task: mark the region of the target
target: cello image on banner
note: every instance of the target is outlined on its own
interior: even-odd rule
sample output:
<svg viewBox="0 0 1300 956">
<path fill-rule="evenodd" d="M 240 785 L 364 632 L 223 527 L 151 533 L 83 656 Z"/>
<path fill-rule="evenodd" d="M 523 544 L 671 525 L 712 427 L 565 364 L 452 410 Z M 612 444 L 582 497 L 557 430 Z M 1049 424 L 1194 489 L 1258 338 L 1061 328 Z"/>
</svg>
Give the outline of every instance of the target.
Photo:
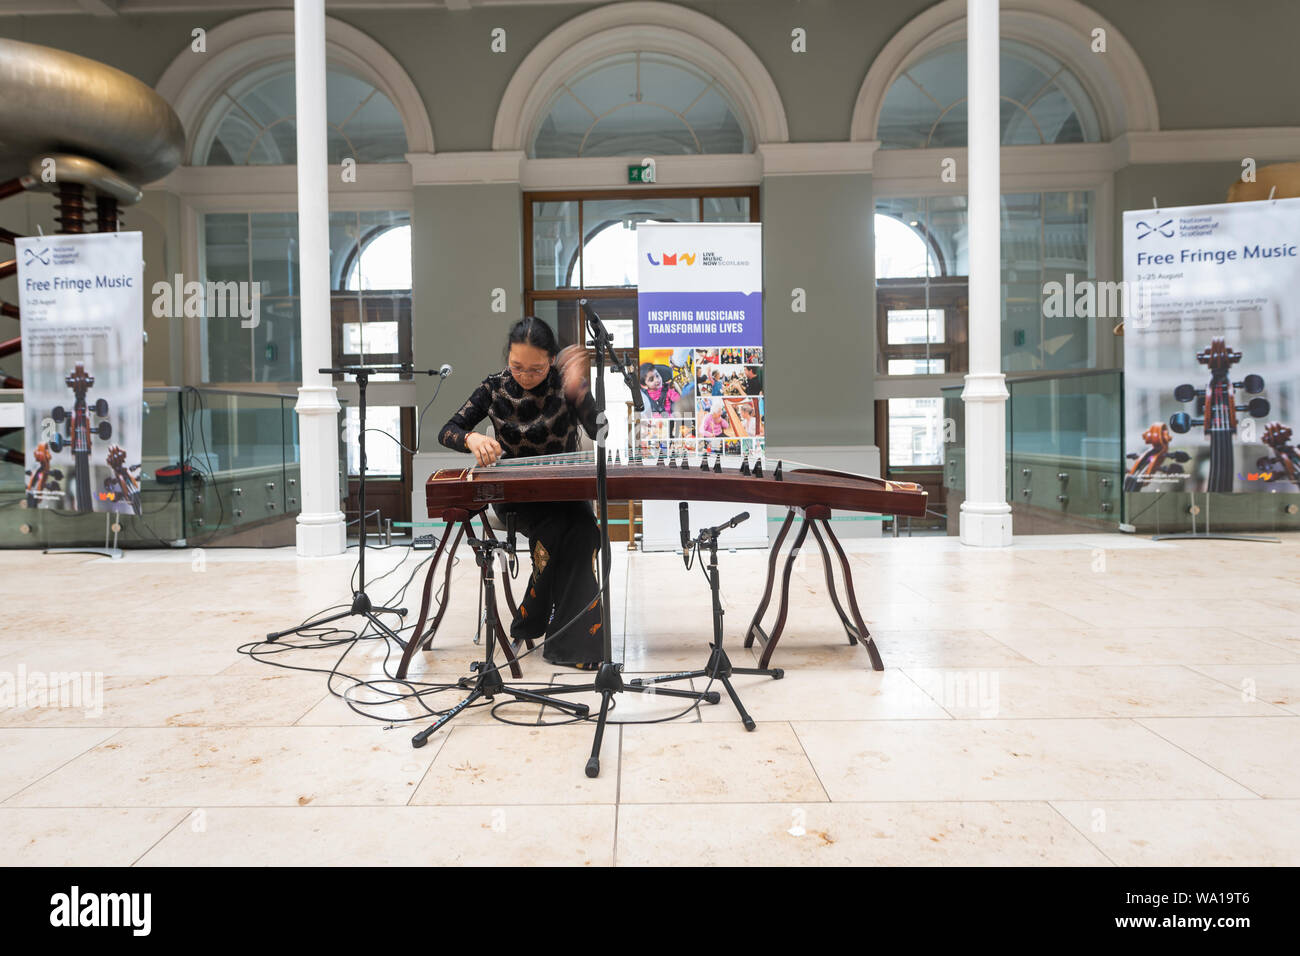
<svg viewBox="0 0 1300 956">
<path fill-rule="evenodd" d="M 1172 438 L 1168 426 L 1161 422 L 1155 422 L 1142 435 L 1147 447 L 1140 453 L 1129 453 L 1127 457 L 1135 461 L 1127 471 L 1124 481 L 1124 490 L 1128 492 L 1140 491 L 1156 475 L 1182 475 L 1184 470 L 1181 466 L 1191 459 L 1185 451 L 1175 451 L 1170 448 Z"/>
<path fill-rule="evenodd" d="M 1257 468 L 1270 476 L 1270 480 L 1289 482 L 1300 487 L 1300 453 L 1292 442 L 1293 431 L 1290 427 L 1279 422 L 1272 422 L 1265 428 L 1261 440 L 1274 454 L 1261 457 L 1257 460 Z"/>
<path fill-rule="evenodd" d="M 1180 384 L 1174 391 L 1174 398 L 1181 403 L 1193 403 L 1201 417 L 1195 418 L 1186 412 L 1177 412 L 1170 417 L 1169 426 L 1175 433 L 1186 434 L 1194 427 L 1201 426 L 1210 442 L 1209 474 L 1205 490 L 1209 492 L 1233 492 L 1236 469 L 1234 465 L 1234 443 L 1237 436 L 1238 412 L 1245 413 L 1256 419 L 1269 415 L 1270 404 L 1266 398 L 1254 397 L 1245 405 L 1236 405 L 1236 389 L 1257 396 L 1266 388 L 1263 378 L 1256 374 L 1247 374 L 1241 382 L 1232 382 L 1229 374 L 1230 368 L 1242 359 L 1242 353 L 1229 348 L 1223 338 L 1215 337 L 1210 345 L 1197 354 L 1197 360 L 1210 370 L 1211 377 L 1204 389 L 1198 389 L 1190 384 Z"/>
</svg>

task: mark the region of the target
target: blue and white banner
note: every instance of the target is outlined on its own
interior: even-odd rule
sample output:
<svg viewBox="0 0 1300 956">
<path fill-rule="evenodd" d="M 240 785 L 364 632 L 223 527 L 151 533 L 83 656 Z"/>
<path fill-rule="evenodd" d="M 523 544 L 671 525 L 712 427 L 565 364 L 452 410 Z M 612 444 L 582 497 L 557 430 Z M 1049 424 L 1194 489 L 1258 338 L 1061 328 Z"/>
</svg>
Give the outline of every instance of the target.
<svg viewBox="0 0 1300 956">
<path fill-rule="evenodd" d="M 736 458 L 760 459 L 765 445 L 765 399 L 763 365 L 762 261 L 762 225 L 755 223 L 644 223 L 638 224 L 638 331 L 641 385 L 647 410 L 640 435 L 642 455 L 693 455 L 706 451 Z"/>
<path fill-rule="evenodd" d="M 139 488 L 143 406 L 143 279 L 142 234 L 136 231 L 20 238 L 16 241 L 22 341 L 27 507 L 140 514 Z"/>
<path fill-rule="evenodd" d="M 759 223 L 641 223 L 637 225 L 639 375 L 645 407 L 636 433 L 642 456 L 697 460 L 700 455 L 721 456 L 724 468 L 738 468 L 746 458 L 752 463 L 764 458 L 766 435 L 766 396 L 764 384 L 762 231 Z M 678 548 L 679 521 L 675 502 L 647 501 L 643 503 L 645 550 Z M 731 547 L 765 547 L 768 540 L 764 509 L 752 509 L 756 517 L 724 534 L 724 542 Z M 747 507 L 725 502 L 692 502 L 691 519 L 693 527 L 721 524 Z"/>
<path fill-rule="evenodd" d="M 1300 198 L 1124 212 L 1124 277 L 1128 304 L 1124 328 L 1127 479 L 1127 491 L 1259 492 L 1300 490 L 1300 461 L 1293 434 L 1300 426 L 1300 204 Z"/>
</svg>

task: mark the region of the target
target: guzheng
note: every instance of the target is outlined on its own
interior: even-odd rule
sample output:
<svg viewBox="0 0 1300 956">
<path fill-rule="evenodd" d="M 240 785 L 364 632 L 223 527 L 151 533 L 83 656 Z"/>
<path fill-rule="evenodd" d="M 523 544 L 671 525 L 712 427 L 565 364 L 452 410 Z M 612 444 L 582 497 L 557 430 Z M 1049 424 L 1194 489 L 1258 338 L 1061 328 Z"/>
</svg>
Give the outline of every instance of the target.
<svg viewBox="0 0 1300 956">
<path fill-rule="evenodd" d="M 926 513 L 927 494 L 919 485 L 804 466 L 788 466 L 714 470 L 713 465 L 655 461 L 607 464 L 608 497 L 615 500 L 656 500 L 725 501 L 802 508 L 818 506 L 841 510 L 920 517 Z M 449 509 L 479 510 L 490 504 L 590 500 L 596 499 L 596 468 L 589 455 L 580 461 L 566 462 L 548 458 L 504 460 L 492 466 L 438 470 L 426 482 L 426 500 L 430 516 L 442 515 Z"/>
</svg>

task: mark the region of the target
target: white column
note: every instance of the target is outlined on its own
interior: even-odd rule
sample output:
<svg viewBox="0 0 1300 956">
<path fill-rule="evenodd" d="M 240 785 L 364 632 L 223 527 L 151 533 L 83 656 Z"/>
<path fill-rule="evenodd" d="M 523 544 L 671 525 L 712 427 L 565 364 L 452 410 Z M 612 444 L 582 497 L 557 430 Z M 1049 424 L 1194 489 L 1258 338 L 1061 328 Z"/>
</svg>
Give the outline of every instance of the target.
<svg viewBox="0 0 1300 956">
<path fill-rule="evenodd" d="M 999 0 L 967 0 L 968 83 L 969 329 L 969 368 L 963 393 L 966 422 L 966 490 L 960 516 L 960 538 L 965 545 L 1000 548 L 1011 543 L 1011 513 L 1006 501 L 1005 450 L 1005 405 L 1008 394 L 1001 369 L 1000 198 Z"/>
<path fill-rule="evenodd" d="M 331 377 L 317 371 L 332 364 L 329 281 L 325 31 L 324 0 L 294 0 L 299 258 L 300 281 L 302 377 L 296 408 L 299 417 L 301 505 L 296 531 L 297 553 L 303 556 L 322 556 L 343 553 L 346 547 L 345 515 L 339 510 L 340 496 L 338 441 L 340 407 Z"/>
</svg>

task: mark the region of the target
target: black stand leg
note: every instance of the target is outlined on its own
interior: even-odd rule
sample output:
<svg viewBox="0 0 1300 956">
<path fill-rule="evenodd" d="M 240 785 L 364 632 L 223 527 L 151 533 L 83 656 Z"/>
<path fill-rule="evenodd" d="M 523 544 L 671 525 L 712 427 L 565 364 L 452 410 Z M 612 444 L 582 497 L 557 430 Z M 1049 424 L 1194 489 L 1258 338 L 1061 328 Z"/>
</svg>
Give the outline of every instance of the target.
<svg viewBox="0 0 1300 956">
<path fill-rule="evenodd" d="M 709 576 L 713 615 L 713 639 L 709 660 L 703 669 L 652 678 L 648 680 L 636 679 L 631 682 L 632 687 L 657 687 L 662 683 L 686 679 L 705 678 L 722 683 L 738 713 L 746 731 L 756 730 L 756 724 L 745 708 L 731 681 L 731 677 L 735 674 L 765 676 L 780 680 L 784 675 L 783 669 L 751 668 L 734 668 L 723 647 L 723 611 L 720 598 L 720 585 L 717 558 L 717 529 L 708 529 L 701 532 L 696 541 L 697 548 L 708 548 L 710 555 Z M 689 533 L 683 530 L 684 540 Z M 659 694 L 668 690 L 658 690 Z"/>
</svg>

